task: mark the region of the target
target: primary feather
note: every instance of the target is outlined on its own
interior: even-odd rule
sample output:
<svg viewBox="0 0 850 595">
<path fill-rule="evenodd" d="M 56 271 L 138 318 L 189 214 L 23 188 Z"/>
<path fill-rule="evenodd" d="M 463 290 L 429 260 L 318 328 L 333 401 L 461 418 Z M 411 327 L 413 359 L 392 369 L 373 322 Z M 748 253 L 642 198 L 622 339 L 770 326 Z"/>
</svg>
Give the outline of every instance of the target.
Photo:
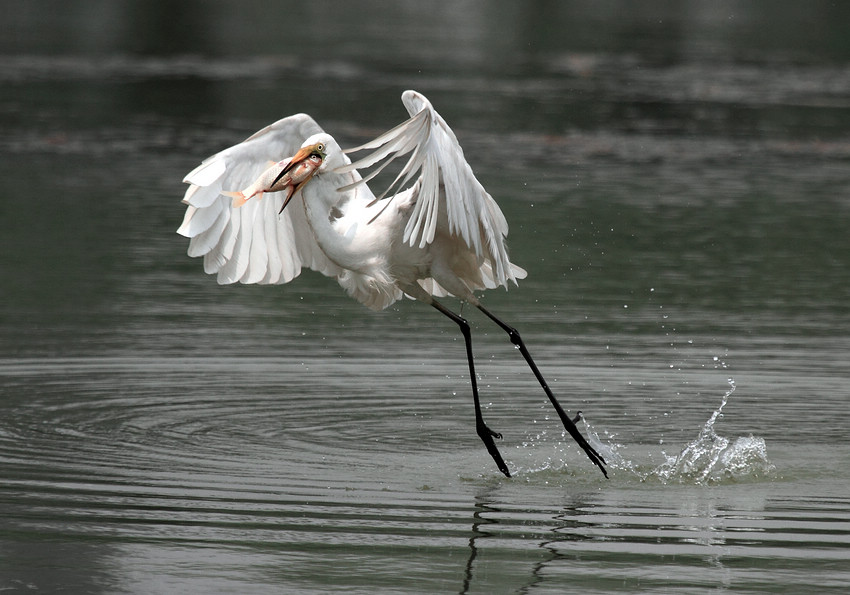
<svg viewBox="0 0 850 595">
<path fill-rule="evenodd" d="M 264 128 L 243 141 L 208 158 L 185 177 L 187 211 L 178 232 L 190 239 L 189 256 L 203 257 L 206 272 L 216 275 L 219 283 L 288 283 L 305 267 L 336 278 L 351 295 L 372 308 L 381 309 L 399 298 L 412 281 L 417 283 L 433 295 L 455 294 L 463 299 L 469 290 L 505 286 L 525 276 L 525 271 L 509 262 L 506 244 L 508 225 L 499 207 L 475 177 L 453 132 L 422 94 L 407 90 L 401 98 L 411 118 L 371 141 L 345 152 L 369 151 L 353 164 L 344 154 L 329 157 L 303 189 L 301 199 L 293 198 L 280 216 L 283 197 L 279 193 L 265 192 L 263 200 L 250 200 L 237 209 L 223 192 L 249 186 L 268 166 L 269 161 L 280 161 L 293 155 L 309 139 L 324 135 L 337 145 L 308 114 L 296 114 Z M 394 160 L 408 155 L 408 160 L 386 191 L 376 198 L 365 184 Z M 355 233 L 361 252 L 356 255 L 337 252 L 334 244 L 343 243 Z M 323 235 L 316 230 L 325 218 L 337 218 L 335 232 Z M 404 252 L 391 247 L 401 242 L 411 249 Z M 322 204 L 311 209 L 305 195 Z M 357 171 L 376 166 L 365 178 Z M 452 263 L 433 263 L 438 256 Z"/>
</svg>

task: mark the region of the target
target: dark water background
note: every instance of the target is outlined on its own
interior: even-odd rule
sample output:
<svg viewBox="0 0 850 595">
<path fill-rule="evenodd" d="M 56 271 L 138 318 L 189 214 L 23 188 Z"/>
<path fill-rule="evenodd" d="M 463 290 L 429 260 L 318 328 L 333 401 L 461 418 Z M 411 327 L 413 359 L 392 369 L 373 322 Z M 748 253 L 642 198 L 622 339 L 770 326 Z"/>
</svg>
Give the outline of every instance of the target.
<svg viewBox="0 0 850 595">
<path fill-rule="evenodd" d="M 850 11 L 844 3 L 552 2 L 147 2 L 11 2 L 0 11 L 0 590 L 81 593 L 221 592 L 484 593 L 633 592 L 844 592 L 850 580 L 850 449 L 848 422 L 850 327 Z M 612 478 L 606 482 L 563 435 L 539 388 L 501 332 L 471 311 L 488 423 L 505 434 L 501 448 L 516 478 L 502 478 L 475 435 L 462 345 L 453 326 L 428 308 L 407 301 L 376 315 L 347 298 L 334 282 L 308 271 L 288 286 L 217 286 L 185 252 L 186 241 L 174 233 L 182 217 L 182 177 L 204 158 L 288 113 L 309 112 L 346 147 L 369 138 L 405 119 L 399 96 L 406 87 L 424 92 L 455 130 L 476 173 L 507 214 L 513 260 L 530 272 L 519 288 L 487 293 L 486 305 L 518 326 L 564 406 L 585 411 L 588 432 L 608 454 Z"/>
</svg>

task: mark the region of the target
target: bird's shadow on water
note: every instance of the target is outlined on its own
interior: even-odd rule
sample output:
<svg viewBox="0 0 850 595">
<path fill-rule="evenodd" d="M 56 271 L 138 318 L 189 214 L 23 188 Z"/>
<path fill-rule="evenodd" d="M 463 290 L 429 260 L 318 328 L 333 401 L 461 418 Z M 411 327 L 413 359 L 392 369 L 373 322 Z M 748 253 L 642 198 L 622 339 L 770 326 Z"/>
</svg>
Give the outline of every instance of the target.
<svg viewBox="0 0 850 595">
<path fill-rule="evenodd" d="M 498 513 L 498 509 L 490 506 L 482 502 L 480 497 L 476 497 L 475 509 L 473 513 L 473 519 L 469 541 L 468 545 L 469 549 L 469 555 L 466 564 L 463 583 L 459 593 L 464 594 L 468 593 L 473 581 L 473 571 L 478 552 L 477 540 L 488 537 L 492 534 L 481 527 L 496 523 L 497 521 L 482 517 L 483 513 L 491 510 Z"/>
<path fill-rule="evenodd" d="M 478 581 L 493 586 L 493 578 L 487 569 L 477 567 L 478 555 L 490 545 L 498 548 L 496 541 L 500 539 L 516 539 L 517 524 L 522 525 L 521 538 L 528 539 L 532 558 L 529 562 L 529 571 L 526 579 L 518 581 L 512 575 L 514 592 L 521 593 L 528 592 L 543 581 L 543 572 L 549 564 L 564 557 L 553 545 L 554 542 L 581 539 L 565 530 L 565 510 L 579 510 L 592 505 L 593 495 L 589 493 L 572 496 L 570 503 L 556 510 L 550 509 L 543 520 L 533 520 L 533 516 L 541 514 L 542 510 L 525 509 L 527 515 L 513 506 L 497 502 L 499 487 L 494 484 L 485 487 L 476 494 L 468 543 L 468 555 L 465 566 L 463 582 L 458 592 L 462 595 L 472 592 Z"/>
</svg>

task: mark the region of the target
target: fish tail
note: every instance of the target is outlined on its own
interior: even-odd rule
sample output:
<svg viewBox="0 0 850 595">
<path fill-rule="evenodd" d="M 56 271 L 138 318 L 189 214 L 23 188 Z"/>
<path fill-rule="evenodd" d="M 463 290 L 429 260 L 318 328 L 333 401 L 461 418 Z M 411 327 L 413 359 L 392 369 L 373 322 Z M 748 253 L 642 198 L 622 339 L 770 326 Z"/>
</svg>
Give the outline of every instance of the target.
<svg viewBox="0 0 850 595">
<path fill-rule="evenodd" d="M 238 208 L 244 205 L 249 199 L 240 191 L 222 191 L 221 194 L 228 197 L 232 198 L 232 208 Z"/>
</svg>

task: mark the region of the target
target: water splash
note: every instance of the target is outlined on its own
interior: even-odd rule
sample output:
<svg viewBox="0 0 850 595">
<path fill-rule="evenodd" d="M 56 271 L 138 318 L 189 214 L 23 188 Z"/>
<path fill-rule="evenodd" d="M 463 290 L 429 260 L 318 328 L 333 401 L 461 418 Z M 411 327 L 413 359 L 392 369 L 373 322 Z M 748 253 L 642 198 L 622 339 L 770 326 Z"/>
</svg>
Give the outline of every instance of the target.
<svg viewBox="0 0 850 595">
<path fill-rule="evenodd" d="M 603 458 L 608 466 L 618 469 L 623 469 L 637 473 L 635 465 L 629 460 L 625 459 L 618 451 L 624 446 L 613 441 L 615 436 L 605 432 L 606 436 L 611 442 L 604 442 L 600 439 L 598 434 L 587 420 L 586 416 L 582 415 L 581 420 L 584 424 L 586 434 L 588 442 Z"/>
<path fill-rule="evenodd" d="M 767 458 L 766 445 L 763 438 L 753 436 L 739 437 L 733 442 L 715 432 L 715 424 L 723 415 L 722 411 L 736 387 L 733 379 L 729 378 L 730 389 L 724 394 L 720 405 L 712 414 L 701 430 L 697 438 L 685 446 L 678 454 L 671 456 L 663 453 L 667 460 L 649 474 L 665 481 L 694 482 L 698 484 L 712 483 L 726 479 L 749 477 L 772 471 L 774 467 Z"/>
<path fill-rule="evenodd" d="M 613 468 L 632 472 L 643 481 L 655 479 L 665 483 L 673 482 L 703 484 L 716 483 L 722 481 L 758 477 L 771 473 L 775 468 L 768 458 L 766 444 L 763 438 L 751 435 L 739 437 L 733 441 L 716 433 L 715 424 L 723 415 L 722 411 L 736 387 L 731 377 L 728 381 L 730 387 L 723 396 L 720 405 L 712 414 L 700 430 L 699 435 L 679 452 L 672 456 L 662 451 L 665 461 L 648 472 L 642 471 L 640 467 L 620 454 L 621 444 L 602 442 L 587 420 L 583 419 L 590 444 L 598 451 Z"/>
</svg>

